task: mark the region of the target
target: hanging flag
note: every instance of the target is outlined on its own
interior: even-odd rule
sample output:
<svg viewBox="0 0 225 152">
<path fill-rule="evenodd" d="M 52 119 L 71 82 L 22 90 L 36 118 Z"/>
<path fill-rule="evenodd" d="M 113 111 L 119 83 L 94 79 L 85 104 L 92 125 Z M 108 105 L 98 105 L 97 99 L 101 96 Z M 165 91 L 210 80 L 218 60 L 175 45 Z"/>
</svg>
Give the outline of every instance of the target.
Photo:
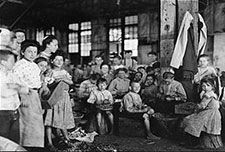
<svg viewBox="0 0 225 152">
<path fill-rule="evenodd" d="M 199 22 L 203 25 L 202 26 L 199 32 L 199 41 L 197 54 L 199 57 L 202 53 L 203 55 L 206 47 L 207 41 L 207 28 L 203 18 L 201 15 L 201 14 L 198 13 Z"/>
</svg>

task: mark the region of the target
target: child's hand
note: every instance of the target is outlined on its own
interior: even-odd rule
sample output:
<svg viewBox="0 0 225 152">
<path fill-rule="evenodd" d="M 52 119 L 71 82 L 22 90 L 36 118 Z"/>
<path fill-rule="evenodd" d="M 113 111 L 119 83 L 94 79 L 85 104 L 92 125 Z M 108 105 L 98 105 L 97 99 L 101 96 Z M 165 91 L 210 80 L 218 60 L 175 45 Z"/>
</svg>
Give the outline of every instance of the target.
<svg viewBox="0 0 225 152">
<path fill-rule="evenodd" d="M 151 115 L 156 112 L 152 109 L 153 108 L 148 107 L 148 112 L 146 112 L 150 115 Z"/>
<path fill-rule="evenodd" d="M 194 113 L 198 113 L 200 109 L 201 109 L 199 104 L 197 104 L 194 109 Z"/>
<path fill-rule="evenodd" d="M 166 101 L 170 101 L 175 100 L 175 98 L 171 96 L 166 95 L 165 98 Z"/>
<path fill-rule="evenodd" d="M 23 107 L 28 107 L 29 105 L 29 104 L 26 100 L 26 102 L 21 100 L 21 102 L 20 106 Z"/>
</svg>

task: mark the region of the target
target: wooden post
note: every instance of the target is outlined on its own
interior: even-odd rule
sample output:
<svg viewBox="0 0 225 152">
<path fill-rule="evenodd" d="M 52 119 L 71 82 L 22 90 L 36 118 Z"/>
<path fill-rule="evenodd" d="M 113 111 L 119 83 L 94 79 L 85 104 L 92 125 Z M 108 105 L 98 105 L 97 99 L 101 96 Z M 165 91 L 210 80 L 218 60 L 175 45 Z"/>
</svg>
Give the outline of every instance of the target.
<svg viewBox="0 0 225 152">
<path fill-rule="evenodd" d="M 184 15 L 186 11 L 190 12 L 194 18 L 193 22 L 194 32 L 194 42 L 195 50 L 197 50 L 198 42 L 198 15 L 197 17 L 198 9 L 198 0 L 161 0 L 160 7 L 160 58 L 162 73 L 164 68 L 169 67 L 169 66 L 173 51 L 176 38 L 176 31 L 178 31 Z M 179 26 L 177 28 L 176 24 L 177 25 Z"/>
<path fill-rule="evenodd" d="M 160 48 L 160 58 L 161 68 L 161 72 L 163 72 L 166 67 L 169 67 L 171 58 L 172 56 L 174 45 L 175 34 L 176 22 L 176 0 L 161 0 L 160 3 Z"/>
</svg>

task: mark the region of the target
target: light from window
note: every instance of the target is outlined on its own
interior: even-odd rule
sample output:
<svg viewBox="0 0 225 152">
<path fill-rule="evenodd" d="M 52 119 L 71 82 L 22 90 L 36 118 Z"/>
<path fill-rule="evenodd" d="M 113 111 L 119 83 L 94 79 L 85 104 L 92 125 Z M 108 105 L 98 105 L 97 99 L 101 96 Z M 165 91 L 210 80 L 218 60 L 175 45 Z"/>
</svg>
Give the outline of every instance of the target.
<svg viewBox="0 0 225 152">
<path fill-rule="evenodd" d="M 132 16 L 129 16 L 125 17 L 125 25 L 136 24 L 138 24 L 138 16 L 136 15 Z"/>
<path fill-rule="evenodd" d="M 121 18 L 116 18 L 114 19 L 110 19 L 110 27 L 116 26 L 120 26 L 121 24 Z"/>
<path fill-rule="evenodd" d="M 110 28 L 109 33 L 109 41 L 114 42 L 120 42 L 122 37 L 122 33 L 121 28 L 117 27 L 119 28 Z"/>
<path fill-rule="evenodd" d="M 91 43 L 81 43 L 81 56 L 90 56 L 91 47 Z"/>
<path fill-rule="evenodd" d="M 125 39 L 137 39 L 138 35 L 138 30 L 137 26 L 128 26 L 126 27 L 125 28 Z"/>
<path fill-rule="evenodd" d="M 91 46 L 91 33 L 92 35 L 91 28 L 91 22 L 84 22 L 82 23 L 81 24 L 81 30 L 82 30 L 80 34 L 81 38 L 81 56 L 90 56 Z"/>
<path fill-rule="evenodd" d="M 79 25 L 78 23 L 72 23 L 74 24 L 69 24 L 69 29 L 71 30 L 78 31 Z"/>
<path fill-rule="evenodd" d="M 78 35 L 78 31 L 79 25 L 78 23 L 71 23 L 73 24 L 69 24 L 69 29 L 71 30 L 68 36 L 68 42 L 69 40 L 68 48 L 68 52 L 71 53 L 78 53 L 79 51 Z"/>
<path fill-rule="evenodd" d="M 68 52 L 71 53 L 78 53 L 79 52 L 78 37 L 78 33 L 76 32 L 71 32 L 73 33 L 69 33 L 69 41 Z"/>
<path fill-rule="evenodd" d="M 40 29 L 37 29 L 36 32 L 36 39 L 42 46 L 42 42 L 44 37 L 44 30 Z"/>
<path fill-rule="evenodd" d="M 124 47 L 125 50 L 132 50 L 132 56 L 138 56 L 138 39 L 128 39 L 130 40 L 125 40 L 124 43 L 125 44 Z"/>
<path fill-rule="evenodd" d="M 51 27 L 51 29 L 46 30 L 46 35 L 55 35 L 55 28 L 53 27 Z"/>
<path fill-rule="evenodd" d="M 82 22 L 81 25 L 81 30 L 86 30 L 91 29 L 91 22 Z"/>
</svg>

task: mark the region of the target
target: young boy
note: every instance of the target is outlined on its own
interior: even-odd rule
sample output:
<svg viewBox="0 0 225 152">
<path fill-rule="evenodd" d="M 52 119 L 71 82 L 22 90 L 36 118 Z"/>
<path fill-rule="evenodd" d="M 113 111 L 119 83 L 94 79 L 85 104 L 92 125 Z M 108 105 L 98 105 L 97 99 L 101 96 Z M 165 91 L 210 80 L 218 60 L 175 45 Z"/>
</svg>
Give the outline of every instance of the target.
<svg viewBox="0 0 225 152">
<path fill-rule="evenodd" d="M 147 138 L 151 140 L 159 140 L 160 138 L 156 136 L 151 132 L 150 125 L 150 114 L 151 116 L 154 112 L 154 110 L 150 107 L 142 103 L 142 100 L 139 94 L 137 93 L 139 92 L 141 87 L 139 82 L 137 82 L 133 81 L 131 84 L 131 91 L 124 96 L 123 101 L 124 111 L 125 109 L 124 114 L 128 117 L 139 120 L 142 119 L 144 119 L 144 123 L 146 128 L 147 134 Z"/>
<path fill-rule="evenodd" d="M 148 56 L 149 60 L 148 59 L 149 63 L 149 66 L 152 67 L 156 64 L 159 64 L 158 59 L 157 53 L 155 52 L 149 52 L 147 56 Z"/>
<path fill-rule="evenodd" d="M 11 71 L 15 63 L 15 54 L 13 53 L 9 50 L 0 50 L 0 123 L 1 121 L 0 130 L 0 136 L 2 136 L 10 139 L 19 144 L 19 116 L 18 109 L 20 105 L 20 101 L 19 98 L 18 93 L 24 93 L 24 94 L 28 93 L 28 88 L 22 85 L 21 84 L 18 79 Z"/>
<path fill-rule="evenodd" d="M 101 68 L 100 67 L 103 62 L 103 60 L 102 56 L 98 55 L 95 57 L 95 64 L 92 68 L 92 75 L 93 73 L 97 73 L 101 74 Z"/>
<path fill-rule="evenodd" d="M 90 78 L 89 79 L 84 81 L 80 84 L 80 88 L 79 89 L 78 94 L 80 98 L 85 98 L 86 100 L 89 96 L 92 90 L 96 90 L 97 88 L 96 84 L 97 80 L 100 76 L 100 74 L 92 74 Z"/>
<path fill-rule="evenodd" d="M 159 107 L 163 108 L 158 110 L 161 110 L 162 112 L 169 113 L 174 113 L 174 106 L 177 104 L 184 102 L 186 102 L 187 98 L 187 96 L 182 84 L 174 79 L 174 72 L 172 69 L 168 69 L 168 71 L 164 72 L 163 75 L 164 82 L 161 84 L 160 85 L 159 90 L 159 94 L 157 95 L 161 100 L 161 104 L 163 104 Z"/>
<path fill-rule="evenodd" d="M 119 68 L 118 70 L 117 68 L 117 78 L 116 78 L 113 80 L 111 82 L 108 88 L 108 89 L 116 99 L 122 99 L 122 98 L 129 90 L 129 88 L 130 80 L 126 78 L 127 69 L 123 68 Z"/>
<path fill-rule="evenodd" d="M 214 67 L 210 66 L 209 61 L 209 56 L 205 54 L 204 54 L 200 56 L 199 57 L 198 62 L 199 66 L 198 68 L 198 72 L 194 77 L 194 81 L 196 84 L 200 84 L 201 79 L 206 76 L 208 75 L 217 76 L 217 75 L 216 71 Z"/>
<path fill-rule="evenodd" d="M 114 124 L 113 115 L 111 111 L 112 111 L 113 106 L 112 104 L 114 103 L 112 95 L 107 89 L 106 91 L 107 84 L 107 80 L 103 78 L 100 78 L 97 82 L 98 89 L 92 91 L 89 98 L 87 102 L 93 104 L 95 104 L 97 109 L 97 123 L 100 131 L 102 117 L 102 113 L 106 113 L 110 121 L 111 125 L 111 129 L 110 134 L 114 133 L 113 132 L 113 128 Z M 101 131 L 100 134 L 102 134 Z"/>
<path fill-rule="evenodd" d="M 137 61 L 133 59 L 132 58 L 132 50 L 126 50 L 124 56 L 124 60 L 122 60 L 122 64 L 127 68 L 133 70 L 135 69 L 137 65 Z"/>
</svg>

